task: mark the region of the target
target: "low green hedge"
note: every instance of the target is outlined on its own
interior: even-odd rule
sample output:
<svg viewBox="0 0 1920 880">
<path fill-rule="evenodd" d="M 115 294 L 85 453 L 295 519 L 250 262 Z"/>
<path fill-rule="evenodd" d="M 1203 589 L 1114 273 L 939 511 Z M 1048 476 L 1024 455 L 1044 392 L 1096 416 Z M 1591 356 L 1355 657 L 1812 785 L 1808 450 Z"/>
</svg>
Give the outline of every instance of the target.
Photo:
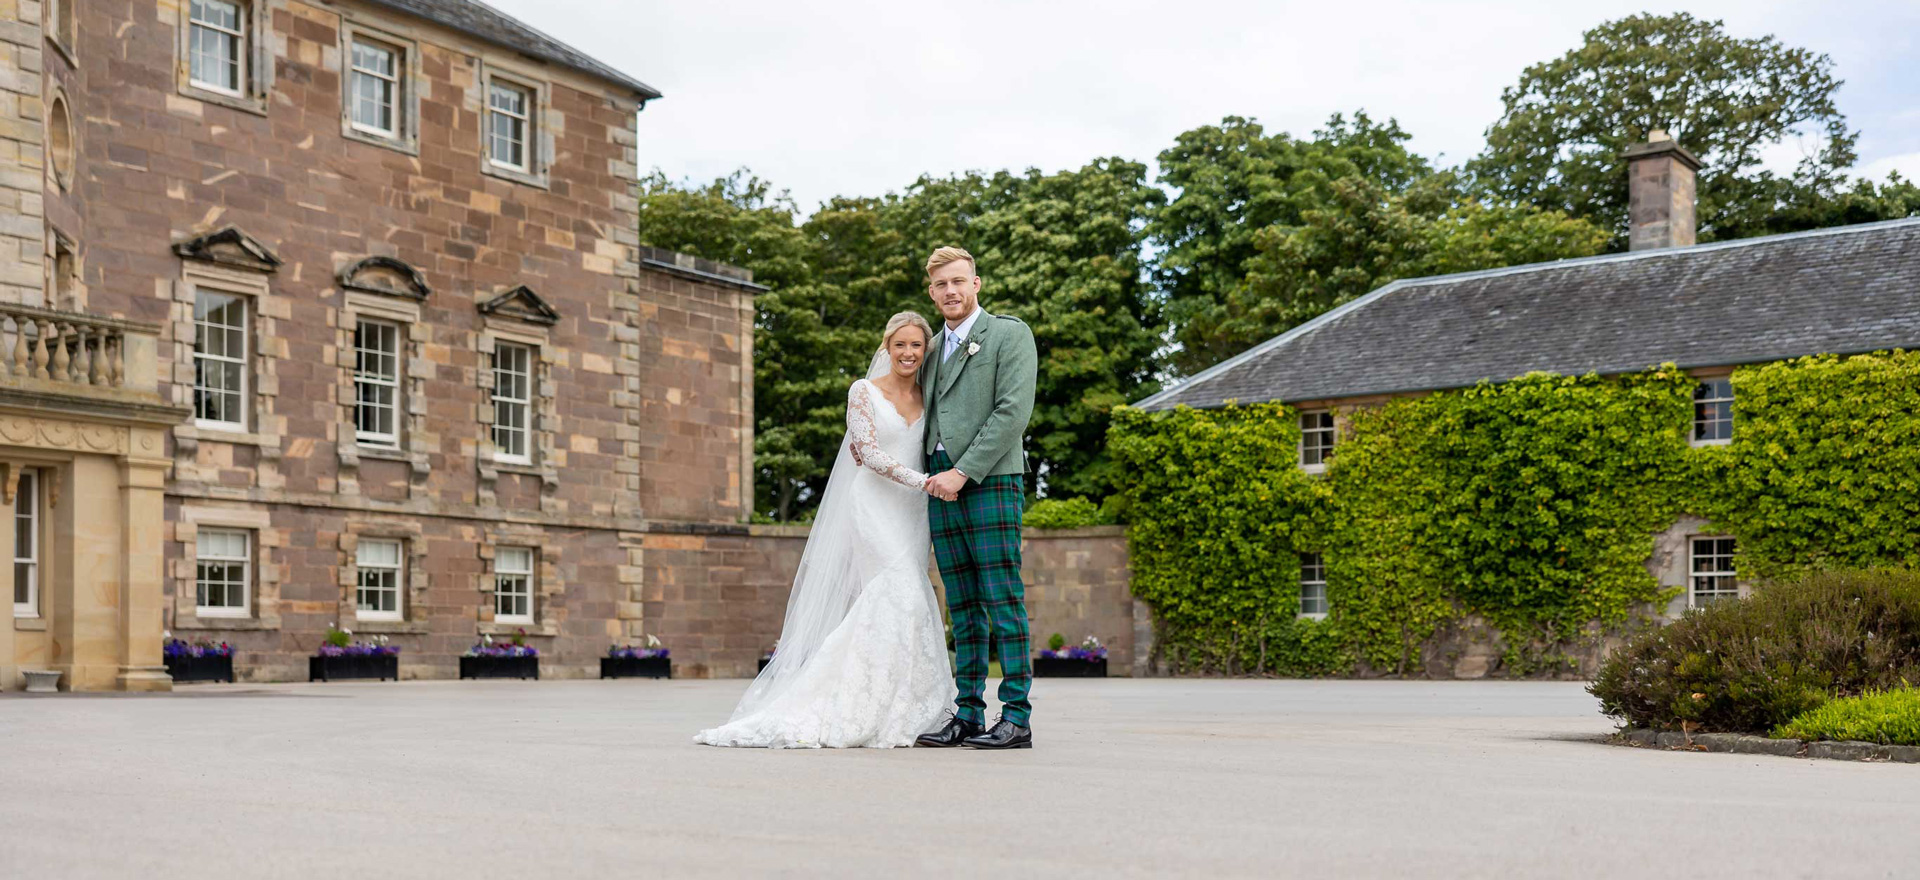
<svg viewBox="0 0 1920 880">
<path fill-rule="evenodd" d="M 1836 698 L 1894 689 L 1920 679 L 1920 574 L 1912 571 L 1820 572 L 1762 586 L 1749 599 L 1716 603 L 1638 637 L 1611 654 L 1588 690 L 1600 699 L 1603 713 L 1638 727 L 1765 734 Z"/>
<path fill-rule="evenodd" d="M 1065 529 L 1114 524 L 1114 520 L 1109 511 L 1084 496 L 1066 499 L 1042 499 L 1030 504 L 1023 516 L 1023 525 L 1030 528 L 1047 529 Z"/>
<path fill-rule="evenodd" d="M 1920 689 L 1904 688 L 1833 700 L 1815 709 L 1802 713 L 1789 722 L 1776 728 L 1771 735 L 1775 738 L 1814 740 L 1861 741 L 1890 745 L 1920 746 Z"/>
</svg>

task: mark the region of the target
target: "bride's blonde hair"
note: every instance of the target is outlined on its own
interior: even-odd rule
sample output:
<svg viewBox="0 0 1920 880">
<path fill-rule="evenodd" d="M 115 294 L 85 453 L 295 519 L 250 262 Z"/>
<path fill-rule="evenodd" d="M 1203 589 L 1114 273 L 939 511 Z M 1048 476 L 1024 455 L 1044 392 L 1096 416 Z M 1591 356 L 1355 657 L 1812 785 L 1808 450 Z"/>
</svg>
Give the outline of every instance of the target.
<svg viewBox="0 0 1920 880">
<path fill-rule="evenodd" d="M 886 324 L 881 347 L 883 351 L 890 347 L 892 337 L 899 329 L 909 326 L 917 327 L 923 334 L 923 341 L 930 343 L 933 332 L 929 322 L 919 313 L 912 311 L 903 311 L 892 316 Z"/>
</svg>

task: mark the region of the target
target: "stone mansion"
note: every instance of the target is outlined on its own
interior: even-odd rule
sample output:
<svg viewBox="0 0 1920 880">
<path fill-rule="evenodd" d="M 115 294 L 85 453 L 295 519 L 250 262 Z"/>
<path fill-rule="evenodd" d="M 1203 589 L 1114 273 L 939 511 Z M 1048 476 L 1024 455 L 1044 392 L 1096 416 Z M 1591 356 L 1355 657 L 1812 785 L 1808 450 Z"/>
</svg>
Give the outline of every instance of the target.
<svg viewBox="0 0 1920 880">
<path fill-rule="evenodd" d="M 583 675 L 608 646 L 666 628 L 683 635 L 677 646 L 755 656 L 762 645 L 692 619 L 751 570 L 753 282 L 746 272 L 640 246 L 636 226 L 637 112 L 659 92 L 479 3 L 450 0 L 0 0 L 0 417 L 0 487 L 15 527 L 4 531 L 14 620 L 0 631 L 0 689 L 18 688 L 24 669 L 58 670 L 73 690 L 166 689 L 162 635 L 230 642 L 244 657 L 242 678 L 298 680 L 330 623 L 399 645 L 406 676 L 451 676 L 455 657 L 481 636 L 525 633 L 551 676 Z"/>
</svg>

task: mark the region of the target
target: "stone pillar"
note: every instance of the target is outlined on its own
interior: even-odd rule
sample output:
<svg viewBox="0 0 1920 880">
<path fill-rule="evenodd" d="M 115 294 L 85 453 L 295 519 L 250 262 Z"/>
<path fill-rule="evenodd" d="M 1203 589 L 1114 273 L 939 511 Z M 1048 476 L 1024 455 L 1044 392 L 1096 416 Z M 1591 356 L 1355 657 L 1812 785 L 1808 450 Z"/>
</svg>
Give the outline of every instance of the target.
<svg viewBox="0 0 1920 880">
<path fill-rule="evenodd" d="M 0 93 L 0 131 L 0 302 L 47 305 L 44 271 L 46 245 L 43 206 L 45 188 L 43 47 L 41 21 L 42 4 L 33 0 L 0 0 Z"/>
<path fill-rule="evenodd" d="M 119 689 L 134 691 L 169 691 L 172 681 L 162 662 L 162 645 L 165 565 L 164 560 L 165 532 L 164 489 L 170 461 L 163 457 L 164 445 L 159 428 L 137 428 L 130 431 L 128 456 L 120 461 L 120 502 L 124 525 L 121 531 L 121 563 L 118 640 L 121 648 L 116 684 Z"/>
<path fill-rule="evenodd" d="M 101 455 L 76 455 L 70 465 L 57 470 L 61 493 L 50 517 L 56 525 L 50 561 L 58 565 L 57 579 L 48 585 L 55 613 L 52 630 L 57 653 L 52 667 L 65 669 L 68 686 L 78 692 L 116 689 L 122 658 L 123 536 L 130 524 L 123 521 L 119 466 L 114 458 Z"/>
<path fill-rule="evenodd" d="M 1691 246 L 1696 243 L 1696 172 L 1702 166 L 1698 158 L 1682 147 L 1663 130 L 1650 131 L 1648 142 L 1629 147 L 1621 156 L 1628 162 L 1630 207 L 1629 212 L 1629 251 Z"/>
</svg>

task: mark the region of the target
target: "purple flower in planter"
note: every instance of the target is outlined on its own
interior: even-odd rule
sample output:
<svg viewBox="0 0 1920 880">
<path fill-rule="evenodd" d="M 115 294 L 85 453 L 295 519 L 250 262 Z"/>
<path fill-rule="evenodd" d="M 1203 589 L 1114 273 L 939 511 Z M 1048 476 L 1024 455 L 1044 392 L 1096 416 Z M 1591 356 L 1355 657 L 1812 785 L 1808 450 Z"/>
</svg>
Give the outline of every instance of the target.
<svg viewBox="0 0 1920 880">
<path fill-rule="evenodd" d="M 1077 660 L 1090 662 L 1107 659 L 1108 651 L 1095 636 L 1090 635 L 1079 645 L 1061 650 L 1042 649 L 1040 656 L 1044 659 Z"/>
<path fill-rule="evenodd" d="M 539 655 L 537 649 L 529 646 L 508 644 L 500 644 L 484 641 L 474 645 L 466 652 L 466 656 L 485 657 L 535 657 Z"/>
<path fill-rule="evenodd" d="M 177 638 L 170 638 L 163 645 L 163 657 L 224 657 L 231 656 L 233 652 L 231 646 L 224 642 L 216 644 L 207 639 L 193 644 Z"/>
</svg>

